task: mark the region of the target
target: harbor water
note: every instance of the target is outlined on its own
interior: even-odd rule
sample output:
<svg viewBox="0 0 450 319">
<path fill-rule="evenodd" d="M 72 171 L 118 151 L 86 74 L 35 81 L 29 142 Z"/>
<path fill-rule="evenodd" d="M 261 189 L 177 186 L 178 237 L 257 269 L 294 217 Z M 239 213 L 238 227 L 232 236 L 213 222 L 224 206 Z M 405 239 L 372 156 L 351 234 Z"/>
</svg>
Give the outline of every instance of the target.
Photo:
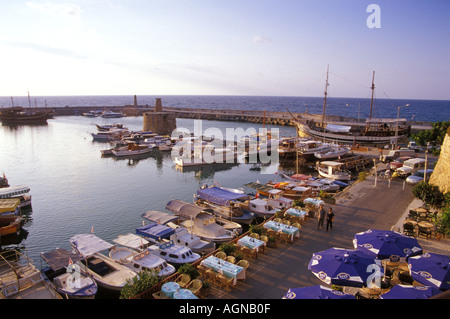
<svg viewBox="0 0 450 319">
<path fill-rule="evenodd" d="M 252 164 L 241 163 L 237 165 L 217 164 L 180 170 L 176 168 L 169 152 L 161 152 L 155 148 L 149 155 L 139 159 L 119 159 L 115 157 L 102 157 L 101 150 L 111 148 L 110 143 L 93 141 L 90 133 L 98 131 L 95 124 L 122 123 L 131 130 L 142 130 L 142 117 L 129 117 L 117 119 L 90 118 L 82 116 L 63 116 L 48 120 L 48 125 L 40 126 L 20 126 L 16 127 L 0 126 L 0 174 L 4 173 L 11 186 L 25 184 L 31 188 L 32 202 L 32 210 L 20 234 L 2 238 L 2 247 L 18 243 L 39 266 L 40 254 L 58 247 L 69 249 L 69 238 L 76 234 L 93 232 L 101 238 L 110 241 L 120 234 L 133 233 L 142 223 L 141 214 L 151 210 L 165 211 L 166 204 L 173 199 L 179 199 L 191 203 L 198 188 L 205 184 L 210 185 L 217 183 L 224 187 L 241 188 L 244 184 L 258 180 L 263 183 L 271 180 L 280 179 L 279 174 L 263 174 Z M 203 130 L 212 127 L 224 130 L 228 127 L 253 128 L 257 130 L 261 127 L 248 123 L 237 123 L 210 121 L 202 121 Z M 177 119 L 177 126 L 193 131 L 195 121 L 186 119 Z M 281 135 L 295 136 L 294 127 L 278 127 Z M 289 167 L 285 173 L 293 173 Z"/>
</svg>

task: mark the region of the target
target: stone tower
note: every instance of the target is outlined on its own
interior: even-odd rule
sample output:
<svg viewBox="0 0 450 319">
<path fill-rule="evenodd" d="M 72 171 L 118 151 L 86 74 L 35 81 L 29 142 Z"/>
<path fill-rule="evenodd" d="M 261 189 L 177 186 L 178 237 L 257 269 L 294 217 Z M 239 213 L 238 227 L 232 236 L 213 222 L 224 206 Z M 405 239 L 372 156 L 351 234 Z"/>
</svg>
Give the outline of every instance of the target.
<svg viewBox="0 0 450 319">
<path fill-rule="evenodd" d="M 163 111 L 162 106 L 161 98 L 156 98 L 154 111 L 151 111 L 143 113 L 143 131 L 151 131 L 158 134 L 163 135 L 171 135 L 172 131 L 176 128 L 176 118 L 175 114 Z"/>
</svg>

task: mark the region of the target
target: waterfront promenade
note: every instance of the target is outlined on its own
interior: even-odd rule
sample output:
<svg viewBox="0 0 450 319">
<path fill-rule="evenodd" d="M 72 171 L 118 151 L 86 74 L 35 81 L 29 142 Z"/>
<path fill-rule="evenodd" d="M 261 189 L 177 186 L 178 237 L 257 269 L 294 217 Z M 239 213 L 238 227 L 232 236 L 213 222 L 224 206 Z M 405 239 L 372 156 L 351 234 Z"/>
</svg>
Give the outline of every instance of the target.
<svg viewBox="0 0 450 319">
<path fill-rule="evenodd" d="M 335 213 L 335 219 L 332 232 L 317 228 L 317 219 L 309 218 L 301 228 L 301 237 L 295 239 L 293 244 L 279 243 L 276 248 L 266 248 L 265 254 L 259 253 L 257 259 L 251 258 L 246 280 L 238 283 L 236 287 L 227 292 L 214 286 L 208 299 L 280 299 L 290 288 L 311 286 L 320 284 L 326 285 L 316 277 L 308 269 L 308 265 L 313 253 L 335 247 L 353 249 L 352 241 L 356 233 L 370 229 L 377 229 L 390 230 L 393 225 L 402 225 L 406 212 L 421 205 L 421 201 L 414 198 L 411 192 L 411 186 L 406 184 L 404 189 L 403 181 L 392 181 L 389 188 L 388 180 L 378 180 L 375 188 L 375 178 L 373 174 L 364 181 L 356 183 L 348 191 L 341 193 L 335 205 L 330 205 Z M 440 240 L 419 238 L 419 241 L 425 252 L 433 252 L 443 254 L 450 254 L 449 239 Z"/>
</svg>

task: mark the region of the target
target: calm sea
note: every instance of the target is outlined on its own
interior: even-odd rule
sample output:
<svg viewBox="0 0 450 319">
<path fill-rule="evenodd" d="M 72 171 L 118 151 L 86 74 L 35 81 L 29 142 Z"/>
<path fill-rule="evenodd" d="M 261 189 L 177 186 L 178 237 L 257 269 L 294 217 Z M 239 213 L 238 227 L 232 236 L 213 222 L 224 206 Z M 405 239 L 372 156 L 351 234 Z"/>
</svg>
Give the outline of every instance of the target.
<svg viewBox="0 0 450 319">
<path fill-rule="evenodd" d="M 17 236 L 2 238 L 2 247 L 13 243 L 22 246 L 38 266 L 40 253 L 59 247 L 69 249 L 69 238 L 76 234 L 93 232 L 109 242 L 120 234 L 134 233 L 136 228 L 142 224 L 141 214 L 151 210 L 165 211 L 166 203 L 177 198 L 191 203 L 198 188 L 205 184 L 212 185 L 215 181 L 222 186 L 238 188 L 247 183 L 257 181 L 263 182 L 280 179 L 279 174 L 264 174 L 254 169 L 254 164 L 242 164 L 231 166 L 210 166 L 182 171 L 176 169 L 169 153 L 163 153 L 155 150 L 146 157 L 138 160 L 119 159 L 101 156 L 101 149 L 111 148 L 109 144 L 92 141 L 90 133 L 96 131 L 95 124 L 114 123 L 119 119 L 88 118 L 80 116 L 64 116 L 49 120 L 46 126 L 21 126 L 14 128 L 0 125 L 0 174 L 5 173 L 11 185 L 27 185 L 31 188 L 32 209 L 21 233 Z M 155 97 L 161 97 L 165 106 L 184 107 L 217 108 L 281 111 L 321 113 L 323 100 L 319 98 L 211 96 L 137 96 L 139 105 L 154 105 Z M 450 119 L 450 101 L 376 100 L 374 117 L 396 117 L 398 106 L 409 103 L 410 107 L 401 108 L 401 117 L 423 121 L 437 121 Z M 133 96 L 77 96 L 73 97 L 31 97 L 31 105 L 52 107 L 125 105 L 133 103 Z M 331 99 L 326 113 L 364 118 L 368 115 L 369 101 L 365 99 Z M 228 127 L 259 128 L 257 124 L 203 121 L 203 128 L 216 127 L 224 130 Z M 142 117 L 127 117 L 119 120 L 131 130 L 141 130 L 143 126 Z M 193 120 L 179 119 L 176 126 L 193 129 Z M 282 135 L 295 135 L 294 127 L 278 127 Z M 28 106 L 28 97 L 18 97 L 13 99 L 15 105 Z M 11 106 L 11 97 L 1 97 L 0 106 Z M 294 168 L 281 168 L 280 173 L 293 173 Z"/>
<path fill-rule="evenodd" d="M 138 105 L 154 105 L 156 98 L 162 98 L 163 106 L 195 108 L 220 109 L 236 109 L 278 111 L 303 112 L 307 111 L 314 114 L 322 114 L 323 106 L 323 97 L 290 97 L 250 96 L 161 96 L 146 95 L 137 97 Z M 433 122 L 441 121 L 450 119 L 450 101 L 426 100 L 374 99 L 373 117 L 381 118 L 397 118 L 398 106 L 410 105 L 400 109 L 400 117 L 410 120 Z M 46 106 L 53 107 L 76 106 L 119 106 L 133 104 L 134 96 L 44 96 L 32 97 L 23 96 L 21 97 L 13 97 L 14 105 L 18 106 Z M 370 108 L 370 99 L 350 98 L 338 98 L 328 97 L 326 113 L 330 115 L 338 115 L 364 119 L 369 116 Z M 0 107 L 8 107 L 12 105 L 11 97 L 0 97 Z"/>
<path fill-rule="evenodd" d="M 69 249 L 69 238 L 75 234 L 91 232 L 92 227 L 95 234 L 104 239 L 110 241 L 119 235 L 134 232 L 142 223 L 141 214 L 151 210 L 165 211 L 166 204 L 173 199 L 180 199 L 189 202 L 193 202 L 193 194 L 204 184 L 211 185 L 215 183 L 225 187 L 241 188 L 244 184 L 258 180 L 263 183 L 279 178 L 277 174 L 264 174 L 254 169 L 255 164 L 213 165 L 181 171 L 176 169 L 169 152 L 161 152 L 155 148 L 149 155 L 136 160 L 102 157 L 101 150 L 111 148 L 109 143 L 93 141 L 91 133 L 97 130 L 95 124 L 114 123 L 118 120 L 131 130 L 141 130 L 143 125 L 143 116 L 117 119 L 89 118 L 81 116 L 63 116 L 48 120 L 48 126 L 21 126 L 14 128 L 0 125 L 0 174 L 5 174 L 11 185 L 27 185 L 31 188 L 32 202 L 32 210 L 28 215 L 28 220 L 18 236 L 5 237 L 0 240 L 4 249 L 9 244 L 20 244 L 35 262 L 40 266 L 40 253 L 59 247 Z M 254 126 L 249 123 L 237 123 L 209 121 L 202 121 L 203 131 L 210 127 L 220 128 L 225 133 L 226 127 L 254 128 L 258 130 L 259 126 Z M 195 121 L 187 119 L 178 119 L 176 125 L 193 131 Z M 279 127 L 280 132 L 285 135 L 295 136 L 294 127 Z M 285 167 L 279 172 L 294 173 L 294 167 Z"/>
</svg>

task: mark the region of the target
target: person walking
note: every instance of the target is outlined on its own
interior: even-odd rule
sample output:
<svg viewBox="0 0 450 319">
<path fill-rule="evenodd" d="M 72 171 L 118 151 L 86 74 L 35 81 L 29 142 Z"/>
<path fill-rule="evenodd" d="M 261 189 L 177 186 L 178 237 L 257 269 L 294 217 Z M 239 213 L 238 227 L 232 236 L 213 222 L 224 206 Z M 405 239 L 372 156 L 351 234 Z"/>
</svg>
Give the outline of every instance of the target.
<svg viewBox="0 0 450 319">
<path fill-rule="evenodd" d="M 333 212 L 331 207 L 329 207 L 329 210 L 326 216 L 327 221 L 326 226 L 326 231 L 328 231 L 329 227 L 331 231 L 332 230 L 332 226 L 334 218 L 334 212 Z"/>
<path fill-rule="evenodd" d="M 323 228 L 324 218 L 325 220 L 326 213 L 324 209 L 322 203 L 319 207 L 318 218 L 318 229 L 321 228 Z"/>
</svg>

